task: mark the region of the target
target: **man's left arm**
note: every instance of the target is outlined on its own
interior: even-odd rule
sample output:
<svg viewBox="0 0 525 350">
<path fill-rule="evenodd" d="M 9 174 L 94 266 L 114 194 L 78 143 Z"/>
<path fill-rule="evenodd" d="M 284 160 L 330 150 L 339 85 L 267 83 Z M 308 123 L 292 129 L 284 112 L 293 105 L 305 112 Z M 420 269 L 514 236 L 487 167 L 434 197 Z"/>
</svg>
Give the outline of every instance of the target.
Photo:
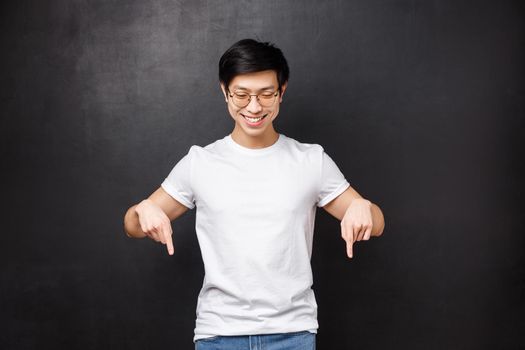
<svg viewBox="0 0 525 350">
<path fill-rule="evenodd" d="M 341 221 L 341 230 L 342 238 L 346 241 L 347 247 L 347 254 L 349 258 L 353 258 L 353 245 L 354 241 L 367 240 L 372 236 L 380 236 L 383 232 L 385 225 L 383 213 L 377 205 L 364 198 L 350 186 L 350 187 L 337 197 L 322 208 L 336 218 Z"/>
</svg>

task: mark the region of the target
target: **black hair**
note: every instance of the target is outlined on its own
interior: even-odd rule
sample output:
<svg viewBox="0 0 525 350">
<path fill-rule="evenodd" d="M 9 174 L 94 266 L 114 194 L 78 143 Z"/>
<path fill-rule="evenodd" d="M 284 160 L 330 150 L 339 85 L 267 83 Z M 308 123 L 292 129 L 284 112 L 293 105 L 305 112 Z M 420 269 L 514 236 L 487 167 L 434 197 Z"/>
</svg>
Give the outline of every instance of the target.
<svg viewBox="0 0 525 350">
<path fill-rule="evenodd" d="M 281 87 L 288 81 L 289 75 L 289 68 L 286 60 L 281 50 L 268 42 L 260 42 L 253 39 L 242 39 L 231 46 L 222 56 L 219 61 L 219 81 L 224 84 L 227 91 L 231 81 L 238 75 L 242 74 L 251 73 L 267 70 L 272 70 L 276 71 L 279 91 L 281 92 Z"/>
</svg>

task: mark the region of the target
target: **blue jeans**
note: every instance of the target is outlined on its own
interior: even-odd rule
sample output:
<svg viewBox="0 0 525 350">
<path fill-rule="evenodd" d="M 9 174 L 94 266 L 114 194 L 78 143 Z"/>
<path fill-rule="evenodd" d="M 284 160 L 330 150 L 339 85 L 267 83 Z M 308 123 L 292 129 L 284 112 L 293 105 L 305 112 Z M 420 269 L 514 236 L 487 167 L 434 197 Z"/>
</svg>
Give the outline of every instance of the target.
<svg viewBox="0 0 525 350">
<path fill-rule="evenodd" d="M 241 336 L 216 336 L 209 338 L 200 339 L 195 342 L 195 350 L 315 350 L 316 346 L 316 334 L 308 331 L 303 331 L 299 332 L 284 333 L 272 334 L 251 335 Z"/>
</svg>

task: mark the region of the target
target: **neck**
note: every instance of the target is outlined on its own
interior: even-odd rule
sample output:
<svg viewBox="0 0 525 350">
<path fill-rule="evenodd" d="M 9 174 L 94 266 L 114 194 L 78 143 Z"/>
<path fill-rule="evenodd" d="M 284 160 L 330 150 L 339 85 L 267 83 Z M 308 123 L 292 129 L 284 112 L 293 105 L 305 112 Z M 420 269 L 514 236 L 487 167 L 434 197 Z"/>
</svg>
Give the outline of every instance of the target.
<svg viewBox="0 0 525 350">
<path fill-rule="evenodd" d="M 232 139 L 237 143 L 242 146 L 255 149 L 264 148 L 268 147 L 274 144 L 279 138 L 279 134 L 272 128 L 267 130 L 262 134 L 253 136 L 246 133 L 239 129 L 241 128 L 236 126 L 231 134 Z"/>
</svg>

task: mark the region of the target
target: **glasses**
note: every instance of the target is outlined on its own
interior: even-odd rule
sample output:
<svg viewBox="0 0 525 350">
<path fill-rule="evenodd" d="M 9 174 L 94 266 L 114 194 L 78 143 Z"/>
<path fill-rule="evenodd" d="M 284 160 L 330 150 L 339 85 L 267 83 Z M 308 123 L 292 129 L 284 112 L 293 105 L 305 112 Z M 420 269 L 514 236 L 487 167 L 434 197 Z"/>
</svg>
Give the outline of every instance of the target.
<svg viewBox="0 0 525 350">
<path fill-rule="evenodd" d="M 279 91 L 271 92 L 266 91 L 258 94 L 250 94 L 243 92 L 235 92 L 232 94 L 229 93 L 229 95 L 232 99 L 233 102 L 237 107 L 242 108 L 246 107 L 251 101 L 251 96 L 256 96 L 257 100 L 260 105 L 264 107 L 268 107 L 272 106 Z"/>
</svg>

